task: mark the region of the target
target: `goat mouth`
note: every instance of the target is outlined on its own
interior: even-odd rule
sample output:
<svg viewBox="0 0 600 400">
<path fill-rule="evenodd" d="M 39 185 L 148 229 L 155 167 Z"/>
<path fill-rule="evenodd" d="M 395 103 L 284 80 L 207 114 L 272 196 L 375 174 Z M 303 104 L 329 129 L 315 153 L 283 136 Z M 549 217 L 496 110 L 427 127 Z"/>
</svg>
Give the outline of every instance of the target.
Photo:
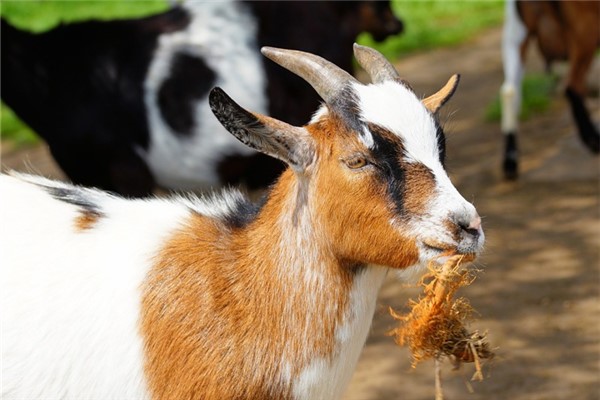
<svg viewBox="0 0 600 400">
<path fill-rule="evenodd" d="M 435 260 L 439 263 L 444 263 L 448 257 L 457 256 L 461 256 L 464 262 L 469 262 L 474 261 L 477 257 L 477 252 L 471 249 L 461 249 L 460 246 L 455 246 L 435 241 L 426 240 L 421 242 L 425 249 L 436 254 L 429 254 L 432 260 Z"/>
<path fill-rule="evenodd" d="M 445 253 L 448 255 L 452 255 L 457 253 L 457 251 L 456 247 L 451 245 L 433 240 L 423 240 L 422 242 L 424 246 L 428 249 L 433 250 L 440 253 Z"/>
</svg>

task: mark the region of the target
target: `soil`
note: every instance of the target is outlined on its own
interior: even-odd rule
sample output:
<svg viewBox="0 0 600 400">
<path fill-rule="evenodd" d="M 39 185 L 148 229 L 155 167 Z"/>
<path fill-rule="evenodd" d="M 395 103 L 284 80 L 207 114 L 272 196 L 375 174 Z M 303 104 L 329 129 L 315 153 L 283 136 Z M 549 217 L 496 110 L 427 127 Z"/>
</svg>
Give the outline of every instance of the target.
<svg viewBox="0 0 600 400">
<path fill-rule="evenodd" d="M 470 327 L 487 333 L 497 356 L 484 368 L 485 378 L 482 382 L 470 382 L 474 369 L 470 363 L 455 372 L 447 361 L 442 372 L 446 399 L 600 399 L 600 166 L 598 157 L 588 152 L 579 141 L 566 101 L 558 88 L 549 111 L 523 122 L 520 127 L 521 175 L 517 182 L 505 182 L 500 171 L 503 140 L 498 124 L 484 121 L 484 112 L 497 93 L 503 79 L 500 50 L 500 29 L 494 29 L 461 46 L 413 55 L 398 62 L 396 67 L 418 93 L 431 94 L 441 87 L 452 73 L 459 72 L 462 78 L 458 91 L 442 112 L 448 143 L 448 168 L 450 176 L 464 197 L 473 201 L 483 217 L 487 248 L 476 264 L 481 270 L 477 281 L 461 291 L 480 314 Z M 352 381 L 344 398 L 348 400 L 386 399 L 432 399 L 434 395 L 434 366 L 429 360 L 412 369 L 409 351 L 395 345 L 392 338 L 385 333 L 396 325 L 388 312 L 388 305 L 400 310 L 409 298 L 417 296 L 418 290 L 402 285 L 391 272 L 381 291 L 372 330 Z M 2 142 L 2 167 L 35 172 L 60 179 L 65 178 L 49 155 L 45 145 L 16 150 L 10 143 Z M 528 71 L 543 71 L 543 66 L 534 50 L 529 52 Z M 587 104 L 595 121 L 600 121 L 599 99 L 587 98 Z"/>
</svg>

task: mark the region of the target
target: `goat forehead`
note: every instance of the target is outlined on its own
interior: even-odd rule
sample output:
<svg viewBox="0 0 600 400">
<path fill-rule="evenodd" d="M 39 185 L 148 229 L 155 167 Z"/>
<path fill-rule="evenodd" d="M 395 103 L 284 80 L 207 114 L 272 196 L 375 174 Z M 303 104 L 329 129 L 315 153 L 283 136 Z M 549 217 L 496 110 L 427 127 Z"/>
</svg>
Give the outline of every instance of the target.
<svg viewBox="0 0 600 400">
<path fill-rule="evenodd" d="M 436 133 L 437 125 L 430 113 L 411 90 L 399 82 L 390 81 L 385 83 L 366 85 L 355 84 L 353 88 L 356 94 L 358 111 L 360 120 L 366 123 L 363 128 L 359 131 L 359 135 L 368 135 L 367 124 L 375 124 L 384 128 L 399 138 L 402 142 L 404 157 L 409 161 L 420 162 L 435 171 L 442 166 L 439 161 L 439 147 Z M 368 146 L 373 140 L 362 140 Z"/>
</svg>

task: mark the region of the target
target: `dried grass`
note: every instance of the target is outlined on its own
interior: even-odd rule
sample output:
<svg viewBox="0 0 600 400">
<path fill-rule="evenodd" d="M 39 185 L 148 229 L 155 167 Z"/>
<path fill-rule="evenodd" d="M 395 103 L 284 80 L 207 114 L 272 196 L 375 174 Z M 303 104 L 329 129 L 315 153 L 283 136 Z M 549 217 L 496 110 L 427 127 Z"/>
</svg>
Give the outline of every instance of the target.
<svg viewBox="0 0 600 400">
<path fill-rule="evenodd" d="M 430 266 L 430 272 L 423 277 L 420 283 L 424 288 L 424 294 L 417 301 L 411 300 L 409 304 L 410 312 L 406 314 L 400 314 L 390 308 L 391 315 L 401 323 L 398 327 L 388 333 L 394 337 L 397 344 L 401 346 L 408 346 L 412 354 L 414 368 L 421 361 L 432 358 L 436 359 L 436 368 L 439 368 L 439 361 L 444 357 L 448 357 L 457 368 L 463 363 L 475 362 L 476 371 L 474 378 L 483 379 L 481 364 L 481 359 L 489 359 L 493 357 L 493 353 L 490 349 L 486 339 L 486 335 L 475 331 L 470 333 L 465 326 L 466 322 L 472 319 L 474 311 L 466 298 L 454 298 L 456 291 L 461 287 L 469 285 L 474 281 L 475 277 L 472 271 L 462 267 L 461 264 L 473 260 L 468 256 L 452 256 L 441 266 Z M 441 385 L 439 378 L 439 370 L 436 370 L 436 387 Z"/>
</svg>

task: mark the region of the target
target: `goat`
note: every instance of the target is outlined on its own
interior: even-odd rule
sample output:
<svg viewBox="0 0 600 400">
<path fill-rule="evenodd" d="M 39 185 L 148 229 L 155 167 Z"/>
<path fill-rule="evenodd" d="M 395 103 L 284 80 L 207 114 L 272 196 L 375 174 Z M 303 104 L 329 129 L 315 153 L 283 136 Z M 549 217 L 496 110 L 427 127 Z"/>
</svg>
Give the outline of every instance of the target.
<svg viewBox="0 0 600 400">
<path fill-rule="evenodd" d="M 444 170 L 443 131 L 437 121 L 437 111 L 454 93 L 459 78 L 455 74 L 439 92 L 421 101 L 388 61 L 373 49 L 355 45 L 356 58 L 372 78 L 373 84 L 363 85 L 337 66 L 311 53 L 263 47 L 263 52 L 270 59 L 308 81 L 325 101 L 308 124 L 301 128 L 242 108 L 217 87 L 209 95 L 211 110 L 230 133 L 247 146 L 284 161 L 288 166 L 259 204 L 250 204 L 234 188 L 209 198 L 123 199 L 103 192 L 29 176 L 2 177 L 1 293 L 3 297 L 3 399 L 22 397 L 174 399 L 209 398 L 331 399 L 340 397 L 351 376 L 369 330 L 378 291 L 389 268 L 406 275 L 422 274 L 428 264 L 452 254 L 478 255 L 485 239 L 475 207 L 459 194 Z"/>
<path fill-rule="evenodd" d="M 586 92 L 585 79 L 600 41 L 600 9 L 596 1 L 527 1 L 507 0 L 505 4 L 505 21 L 503 35 L 502 50 L 505 80 L 501 88 L 502 121 L 501 126 L 505 139 L 503 170 L 506 178 L 515 179 L 518 175 L 518 149 L 516 136 L 519 110 L 521 106 L 521 83 L 524 71 L 523 65 L 529 40 L 535 38 L 548 67 L 553 61 L 568 59 L 570 66 L 565 94 L 569 102 L 579 135 L 584 144 L 594 153 L 600 153 L 600 135 L 593 123 L 583 101 Z"/>
<path fill-rule="evenodd" d="M 262 188 L 273 182 L 284 168 L 279 161 L 249 149 L 233 139 L 212 116 L 207 103 L 208 90 L 214 85 L 220 85 L 244 104 L 252 104 L 257 111 L 298 124 L 305 124 L 318 104 L 318 97 L 298 80 L 287 78 L 271 66 L 265 66 L 259 56 L 259 46 L 268 45 L 311 51 L 327 57 L 348 71 L 352 69 L 351 45 L 360 31 L 369 30 L 378 40 L 401 31 L 403 25 L 392 15 L 388 2 L 203 2 L 189 1 L 162 14 L 139 19 L 110 21 L 90 21 L 61 26 L 39 35 L 18 30 L 2 20 L 2 99 L 47 142 L 57 163 L 74 183 L 101 188 L 129 196 L 146 196 L 158 185 L 164 188 L 200 190 L 212 186 L 244 183 L 251 189 Z M 287 99 L 292 97 L 298 101 L 293 106 Z M 266 76 L 274 75 L 267 87 Z"/>
</svg>

